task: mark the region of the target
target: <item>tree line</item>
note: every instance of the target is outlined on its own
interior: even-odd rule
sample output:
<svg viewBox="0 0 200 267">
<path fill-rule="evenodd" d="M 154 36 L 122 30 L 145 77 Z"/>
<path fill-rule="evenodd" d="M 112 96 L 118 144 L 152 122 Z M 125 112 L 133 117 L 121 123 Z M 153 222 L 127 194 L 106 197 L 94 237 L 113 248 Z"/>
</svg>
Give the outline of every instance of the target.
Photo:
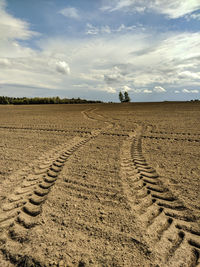
<svg viewBox="0 0 200 267">
<path fill-rule="evenodd" d="M 38 104 L 74 104 L 99 103 L 103 103 L 100 101 L 88 100 L 77 98 L 67 99 L 69 98 L 64 98 L 62 99 L 57 96 L 58 97 L 36 97 L 32 98 L 22 97 L 14 97 L 0 96 L 0 104 L 4 104 L 4 105 L 8 104 L 19 105 Z"/>
</svg>

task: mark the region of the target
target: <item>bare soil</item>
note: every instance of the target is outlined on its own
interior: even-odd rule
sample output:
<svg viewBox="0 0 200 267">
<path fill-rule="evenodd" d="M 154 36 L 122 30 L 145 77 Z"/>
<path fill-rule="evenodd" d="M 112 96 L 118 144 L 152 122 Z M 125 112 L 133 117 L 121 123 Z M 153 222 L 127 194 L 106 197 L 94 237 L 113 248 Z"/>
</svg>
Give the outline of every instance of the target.
<svg viewBox="0 0 200 267">
<path fill-rule="evenodd" d="M 0 106 L 0 262 L 0 266 L 102 266 L 164 266 L 187 267 L 200 266 L 200 103 L 170 103 L 157 103 L 62 105 Z"/>
</svg>

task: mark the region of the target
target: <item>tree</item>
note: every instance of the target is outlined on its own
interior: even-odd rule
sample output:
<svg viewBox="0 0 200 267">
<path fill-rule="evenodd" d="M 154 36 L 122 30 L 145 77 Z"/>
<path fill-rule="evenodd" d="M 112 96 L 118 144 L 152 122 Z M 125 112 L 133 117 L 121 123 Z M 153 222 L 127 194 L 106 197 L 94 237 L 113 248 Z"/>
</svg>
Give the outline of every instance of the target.
<svg viewBox="0 0 200 267">
<path fill-rule="evenodd" d="M 119 93 L 119 98 L 120 102 L 124 102 L 124 97 L 121 91 Z"/>
<path fill-rule="evenodd" d="M 130 102 L 130 98 L 128 94 L 128 92 L 124 92 L 124 102 Z"/>
<path fill-rule="evenodd" d="M 130 98 L 128 94 L 129 93 L 125 91 L 124 94 L 124 96 L 122 92 L 119 93 L 119 98 L 120 102 L 130 102 Z"/>
</svg>

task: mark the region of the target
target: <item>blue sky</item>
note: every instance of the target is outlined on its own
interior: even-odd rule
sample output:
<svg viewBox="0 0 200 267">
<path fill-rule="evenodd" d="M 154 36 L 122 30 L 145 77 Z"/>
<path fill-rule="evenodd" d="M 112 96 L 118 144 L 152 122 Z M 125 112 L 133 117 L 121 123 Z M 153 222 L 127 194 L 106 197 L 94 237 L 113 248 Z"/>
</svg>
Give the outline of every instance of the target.
<svg viewBox="0 0 200 267">
<path fill-rule="evenodd" d="M 200 0 L 60 0 L 37 0 L 33 1 L 21 0 L 0 0 L 0 95 L 17 96 L 46 96 L 77 97 L 89 99 L 99 99 L 105 101 L 118 101 L 118 91 L 128 91 L 133 101 L 190 100 L 200 98 Z"/>
</svg>

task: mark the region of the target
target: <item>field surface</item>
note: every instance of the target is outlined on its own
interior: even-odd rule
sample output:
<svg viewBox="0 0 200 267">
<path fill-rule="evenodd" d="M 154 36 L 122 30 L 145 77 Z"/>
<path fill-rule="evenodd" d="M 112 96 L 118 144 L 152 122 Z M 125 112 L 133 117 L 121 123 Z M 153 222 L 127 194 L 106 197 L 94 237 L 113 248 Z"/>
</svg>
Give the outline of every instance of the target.
<svg viewBox="0 0 200 267">
<path fill-rule="evenodd" d="M 52 266 L 120 266 L 191 267 L 200 266 L 200 103 L 164 103 L 151 103 L 68 105 L 2 106 L 0 108 L 0 266 L 35 266 L 39 267 Z"/>
</svg>

